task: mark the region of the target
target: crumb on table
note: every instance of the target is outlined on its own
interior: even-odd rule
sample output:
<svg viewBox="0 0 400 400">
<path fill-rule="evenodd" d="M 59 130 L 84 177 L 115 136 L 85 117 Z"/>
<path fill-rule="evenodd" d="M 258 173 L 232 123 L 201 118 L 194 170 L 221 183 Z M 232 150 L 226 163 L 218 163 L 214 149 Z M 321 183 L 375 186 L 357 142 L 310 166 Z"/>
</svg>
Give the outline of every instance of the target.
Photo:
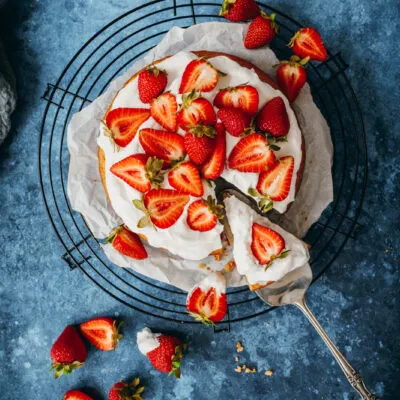
<svg viewBox="0 0 400 400">
<path fill-rule="evenodd" d="M 239 340 L 236 344 L 236 348 L 238 353 L 242 352 L 244 349 L 244 348 Z"/>
<path fill-rule="evenodd" d="M 272 376 L 273 374 L 273 370 L 269 369 L 270 370 L 266 370 L 265 373 L 266 376 Z"/>
</svg>

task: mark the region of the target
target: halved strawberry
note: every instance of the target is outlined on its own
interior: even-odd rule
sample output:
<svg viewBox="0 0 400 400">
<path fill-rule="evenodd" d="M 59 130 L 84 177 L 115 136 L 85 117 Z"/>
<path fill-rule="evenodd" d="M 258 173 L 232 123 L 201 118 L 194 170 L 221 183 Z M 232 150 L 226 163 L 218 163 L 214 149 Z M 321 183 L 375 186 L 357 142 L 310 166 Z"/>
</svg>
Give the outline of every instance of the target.
<svg viewBox="0 0 400 400">
<path fill-rule="evenodd" d="M 227 20 L 234 22 L 239 22 L 255 18 L 260 13 L 260 9 L 255 0 L 223 0 L 222 7 L 218 15 L 223 15 Z"/>
<path fill-rule="evenodd" d="M 99 318 L 95 318 L 81 324 L 80 325 L 80 330 L 83 336 L 92 344 L 99 349 L 104 351 L 108 351 L 113 350 L 118 346 L 118 341 L 124 336 L 118 333 L 120 324 L 117 324 L 117 321 L 107 317 L 101 317 Z"/>
<path fill-rule="evenodd" d="M 174 132 L 170 132 L 147 128 L 139 131 L 139 140 L 145 152 L 149 155 L 163 160 L 168 163 L 183 159 L 185 155 L 184 141 L 182 136 Z"/>
<path fill-rule="evenodd" d="M 106 240 L 107 243 L 111 243 L 114 248 L 115 249 L 122 254 L 137 260 L 146 259 L 148 256 L 147 252 L 140 238 L 136 233 L 132 232 L 125 227 L 121 226 L 114 229 L 111 233 Z"/>
<path fill-rule="evenodd" d="M 204 193 L 204 189 L 200 174 L 198 170 L 195 165 L 188 161 L 177 164 L 172 169 L 169 173 L 168 178 L 169 184 L 179 192 L 189 194 L 196 197 L 201 197 Z"/>
<path fill-rule="evenodd" d="M 268 101 L 264 106 L 260 112 L 257 117 L 256 124 L 257 128 L 275 137 L 279 137 L 284 136 L 288 134 L 290 128 L 290 124 L 289 119 L 284 102 L 281 97 L 277 96 Z"/>
<path fill-rule="evenodd" d="M 190 290 L 188 294 L 186 303 L 189 313 L 197 320 L 209 325 L 214 325 L 214 323 L 220 321 L 225 317 L 227 310 L 226 287 L 226 281 L 223 273 L 211 272 L 204 280 Z"/>
<path fill-rule="evenodd" d="M 280 87 L 289 100 L 289 101 L 293 102 L 297 97 L 301 89 L 304 85 L 306 81 L 307 76 L 306 75 L 305 67 L 309 59 L 308 57 L 302 60 L 297 56 L 292 56 L 290 61 L 282 61 L 277 71 L 277 79 Z"/>
<path fill-rule="evenodd" d="M 191 126 L 200 124 L 205 125 L 215 125 L 217 118 L 214 109 L 211 103 L 206 99 L 201 97 L 200 93 L 196 92 L 196 89 L 187 94 L 182 95 L 182 104 L 177 116 L 178 125 L 183 129 L 186 130 L 190 129 Z"/>
<path fill-rule="evenodd" d="M 275 163 L 275 157 L 266 140 L 262 135 L 255 133 L 241 139 L 232 150 L 228 159 L 228 167 L 243 172 L 252 172 L 257 173 L 261 172 Z"/>
<path fill-rule="evenodd" d="M 202 199 L 194 202 L 189 206 L 188 210 L 187 219 L 187 223 L 191 229 L 202 232 L 211 230 L 216 226 L 217 220 L 223 218 L 223 206 L 216 203 L 215 199 L 212 198 L 212 196 L 208 196 L 206 201 Z"/>
<path fill-rule="evenodd" d="M 92 397 L 89 396 L 82 392 L 78 390 L 68 390 L 64 395 L 62 400 L 93 400 Z"/>
<path fill-rule="evenodd" d="M 175 224 L 176 222 L 182 214 L 186 205 L 190 199 L 188 195 L 177 192 L 179 191 L 168 189 L 152 189 L 144 195 L 144 201 L 138 200 L 133 200 L 134 206 L 145 213 L 145 216 L 139 220 L 138 225 L 139 228 L 154 224 L 157 227 L 161 229 L 165 229 Z"/>
<path fill-rule="evenodd" d="M 127 146 L 135 136 L 139 128 L 150 116 L 150 110 L 141 108 L 117 108 L 107 113 L 105 121 L 103 121 L 105 128 L 105 135 L 108 136 L 113 143 L 118 146 L 123 147 Z"/>
<path fill-rule="evenodd" d="M 252 238 L 251 249 L 254 256 L 257 260 L 259 264 L 265 266 L 265 270 L 269 267 L 274 259 L 278 258 L 282 258 L 287 257 L 288 251 L 284 251 L 285 247 L 285 242 L 282 236 L 277 232 L 269 228 L 253 222 L 252 229 Z"/>
<path fill-rule="evenodd" d="M 202 170 L 202 174 L 205 179 L 212 180 L 216 179 L 222 175 L 225 166 L 226 158 L 226 136 L 224 127 L 222 123 L 217 123 L 215 126 L 217 133 L 215 141 L 215 147 L 213 152 L 207 162 L 203 165 Z"/>
<path fill-rule="evenodd" d="M 163 92 L 167 85 L 168 79 L 166 71 L 158 69 L 157 67 L 153 65 L 139 73 L 138 80 L 138 89 L 140 100 L 144 103 L 149 103 Z"/>
<path fill-rule="evenodd" d="M 129 156 L 113 165 L 109 170 L 115 175 L 137 190 L 143 193 L 149 190 L 152 186 L 159 187 L 164 179 L 163 173 L 161 171 L 163 164 L 163 160 L 160 160 L 141 153 Z"/>
<path fill-rule="evenodd" d="M 226 131 L 236 138 L 243 134 L 250 129 L 251 119 L 249 115 L 245 113 L 240 109 L 230 108 L 222 108 L 217 112 L 218 117 L 222 122 L 224 124 Z"/>
<path fill-rule="evenodd" d="M 216 129 L 214 126 L 197 125 L 190 128 L 189 132 L 186 133 L 184 137 L 184 146 L 187 153 L 192 162 L 198 165 L 203 165 L 211 155 L 215 147 L 215 143 Z"/>
<path fill-rule="evenodd" d="M 214 106 L 220 108 L 229 107 L 238 108 L 253 117 L 257 114 L 258 110 L 259 99 L 259 95 L 257 89 L 252 86 L 248 85 L 239 85 L 241 86 L 227 88 L 220 90 L 216 96 L 214 100 Z"/>
<path fill-rule="evenodd" d="M 170 131 L 175 131 L 177 127 L 177 102 L 175 96 L 168 92 L 163 94 L 152 100 L 151 105 L 151 116 L 164 128 Z"/>
<path fill-rule="evenodd" d="M 195 90 L 204 92 L 208 92 L 213 90 L 216 86 L 218 82 L 219 74 L 224 74 L 219 71 L 208 61 L 202 58 L 200 59 L 192 60 L 186 67 L 185 71 L 184 71 L 179 90 L 179 93 L 186 93 Z"/>
<path fill-rule="evenodd" d="M 325 61 L 327 57 L 327 52 L 320 35 L 314 28 L 306 27 L 307 28 L 302 28 L 294 35 L 289 44 L 289 48 L 291 46 L 295 54 L 302 58 L 308 57 L 312 60 Z"/>
</svg>

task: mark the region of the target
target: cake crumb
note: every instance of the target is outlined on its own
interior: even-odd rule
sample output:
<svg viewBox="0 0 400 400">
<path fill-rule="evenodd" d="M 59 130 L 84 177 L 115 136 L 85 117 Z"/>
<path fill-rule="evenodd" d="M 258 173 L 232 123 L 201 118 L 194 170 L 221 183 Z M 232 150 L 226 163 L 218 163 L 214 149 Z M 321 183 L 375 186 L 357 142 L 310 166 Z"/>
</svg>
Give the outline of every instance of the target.
<svg viewBox="0 0 400 400">
<path fill-rule="evenodd" d="M 230 272 L 234 270 L 236 268 L 236 264 L 234 260 L 232 260 L 228 262 L 225 266 L 225 270 L 226 272 Z"/>
<path fill-rule="evenodd" d="M 235 358 L 236 363 L 237 362 L 239 361 L 239 357 L 237 355 Z"/>
<path fill-rule="evenodd" d="M 270 323 L 268 322 L 266 322 L 266 326 L 270 326 Z"/>
<path fill-rule="evenodd" d="M 272 376 L 273 375 L 273 371 L 270 369 L 268 370 L 266 370 L 265 373 L 266 376 Z"/>
<path fill-rule="evenodd" d="M 239 340 L 236 345 L 237 352 L 239 353 L 243 351 L 244 349 L 244 348 Z"/>
<path fill-rule="evenodd" d="M 202 263 L 201 263 L 197 266 L 201 269 L 204 269 L 206 266 L 206 264 Z"/>
<path fill-rule="evenodd" d="M 246 367 L 245 369 L 245 373 L 256 373 L 257 371 L 257 369 L 256 368 L 252 368 Z"/>
<path fill-rule="evenodd" d="M 233 370 L 236 372 L 240 373 L 242 370 L 243 369 L 239 366 L 238 366 Z"/>
</svg>

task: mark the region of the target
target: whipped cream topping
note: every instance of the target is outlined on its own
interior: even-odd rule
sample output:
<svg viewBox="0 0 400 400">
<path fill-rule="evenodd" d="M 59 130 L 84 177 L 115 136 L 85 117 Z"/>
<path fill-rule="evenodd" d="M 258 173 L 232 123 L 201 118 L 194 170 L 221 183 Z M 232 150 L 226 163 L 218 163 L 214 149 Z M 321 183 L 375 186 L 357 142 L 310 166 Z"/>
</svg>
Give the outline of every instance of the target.
<svg viewBox="0 0 400 400">
<path fill-rule="evenodd" d="M 187 209 L 192 202 L 199 198 L 192 197 L 178 221 L 171 228 L 155 230 L 151 227 L 137 228 L 137 222 L 144 214 L 132 205 L 132 200 L 142 198 L 142 194 L 115 176 L 110 171 L 111 166 L 132 154 L 145 152 L 139 143 L 139 134 L 125 147 L 116 152 L 109 140 L 104 134 L 104 127 L 100 124 L 100 133 L 97 144 L 104 150 L 106 157 L 106 177 L 107 187 L 111 203 L 114 209 L 131 231 L 144 234 L 147 238 L 150 245 L 159 248 L 166 248 L 172 253 L 189 260 L 199 260 L 205 258 L 211 252 L 222 247 L 220 235 L 223 229 L 222 224 L 218 224 L 214 229 L 206 232 L 200 232 L 191 230 L 186 223 Z M 217 69 L 226 72 L 228 76 L 220 77 L 217 86 L 213 91 L 201 94 L 212 103 L 214 98 L 220 89 L 247 83 L 257 88 L 259 95 L 259 110 L 268 101 L 277 95 L 283 98 L 290 121 L 290 129 L 287 136 L 288 142 L 281 144 L 281 149 L 275 153 L 277 158 L 287 155 L 293 155 L 295 162 L 293 177 L 289 194 L 285 200 L 280 202 L 274 202 L 274 207 L 277 211 L 282 213 L 286 211 L 288 204 L 294 200 L 297 174 L 301 161 L 301 132 L 298 126 L 296 118 L 286 98 L 280 91 L 261 81 L 253 70 L 242 67 L 235 62 L 224 56 L 218 56 L 209 60 Z M 168 83 L 165 90 L 175 94 L 179 105 L 183 96 L 178 94 L 183 72 L 190 61 L 197 58 L 192 52 L 181 52 L 157 64 L 158 68 L 167 70 L 168 76 Z M 149 108 L 149 104 L 144 104 L 140 101 L 138 93 L 138 80 L 136 77 L 124 87 L 120 91 L 112 103 L 111 109 L 123 107 L 140 108 Z M 247 194 L 249 187 L 255 187 L 258 179 L 258 173 L 244 173 L 225 167 L 222 177 L 236 186 L 243 192 Z M 227 157 L 239 140 L 227 133 Z M 153 118 L 149 118 L 140 128 L 163 129 Z M 210 194 L 214 197 L 214 189 L 204 183 L 205 197 Z M 161 187 L 170 188 L 167 177 Z M 184 130 L 178 129 L 178 133 L 184 134 Z"/>
<path fill-rule="evenodd" d="M 309 259 L 309 254 L 305 243 L 271 222 L 266 217 L 262 217 L 247 205 L 236 198 L 232 196 L 224 200 L 228 220 L 234 237 L 234 243 L 233 254 L 239 274 L 246 276 L 249 284 L 265 284 L 271 281 L 276 281 L 280 279 L 289 272 L 306 264 Z M 287 257 L 280 259 L 275 259 L 265 272 L 264 267 L 258 263 L 257 259 L 253 255 L 251 248 L 252 236 L 252 226 L 254 222 L 270 228 L 279 233 L 285 239 L 285 249 L 289 251 Z"/>
<path fill-rule="evenodd" d="M 214 287 L 216 289 L 217 295 L 221 294 L 226 293 L 226 279 L 223 273 L 219 272 L 210 272 L 200 283 L 196 285 L 189 291 L 188 296 L 189 297 L 194 290 L 199 287 L 203 292 L 207 292 L 209 289 Z"/>
<path fill-rule="evenodd" d="M 154 333 L 148 328 L 144 328 L 143 330 L 138 332 L 137 335 L 137 344 L 140 352 L 145 355 L 149 352 L 155 349 L 159 346 L 159 342 L 158 337 L 162 335 L 159 333 Z"/>
</svg>

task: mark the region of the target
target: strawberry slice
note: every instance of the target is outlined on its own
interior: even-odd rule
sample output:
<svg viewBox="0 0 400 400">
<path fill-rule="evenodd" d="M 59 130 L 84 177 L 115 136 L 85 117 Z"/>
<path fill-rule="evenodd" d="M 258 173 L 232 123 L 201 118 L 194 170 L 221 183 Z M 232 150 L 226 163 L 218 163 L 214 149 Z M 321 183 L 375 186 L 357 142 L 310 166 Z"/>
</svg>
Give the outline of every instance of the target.
<svg viewBox="0 0 400 400">
<path fill-rule="evenodd" d="M 126 147 L 132 140 L 135 136 L 139 128 L 150 116 L 150 109 L 134 108 L 117 108 L 107 113 L 105 121 L 102 122 L 105 127 L 105 135 L 109 137 L 113 144 L 120 147 Z"/>
<path fill-rule="evenodd" d="M 275 163 L 275 157 L 266 140 L 262 135 L 255 133 L 241 139 L 232 150 L 228 159 L 228 164 L 229 168 L 238 170 L 242 172 L 252 172 L 257 173 L 261 172 Z"/>
<path fill-rule="evenodd" d="M 169 132 L 147 128 L 139 131 L 139 140 L 144 150 L 148 155 L 159 158 L 167 163 L 183 159 L 185 154 L 184 142 L 182 136 L 174 132 Z"/>
<path fill-rule="evenodd" d="M 254 256 L 257 260 L 259 264 L 265 266 L 265 270 L 270 266 L 274 259 L 287 257 L 288 251 L 285 251 L 285 242 L 282 236 L 277 232 L 269 228 L 253 222 L 252 229 L 252 236 L 251 249 Z"/>
<path fill-rule="evenodd" d="M 118 342 L 123 336 L 118 331 L 120 324 L 117 324 L 117 321 L 111 318 L 103 317 L 95 318 L 81 324 L 80 326 L 80 330 L 83 336 L 92 344 L 99 349 L 104 351 L 108 351 L 113 350 L 118 346 Z"/>
<path fill-rule="evenodd" d="M 227 311 L 226 286 L 226 281 L 223 273 L 211 272 L 205 279 L 191 289 L 188 294 L 186 304 L 189 313 L 196 319 L 208 325 L 213 325 L 217 322 L 222 320 L 225 316 Z"/>
<path fill-rule="evenodd" d="M 184 146 L 187 153 L 192 162 L 198 165 L 203 165 L 211 155 L 215 147 L 216 128 L 213 126 L 197 125 L 190 128 L 189 132 L 186 133 L 184 137 Z"/>
<path fill-rule="evenodd" d="M 203 165 L 202 170 L 202 174 L 205 179 L 212 180 L 216 179 L 222 175 L 225 166 L 226 156 L 226 136 L 224 126 L 220 123 L 216 123 L 216 129 L 217 135 L 215 141 L 215 148 L 213 152 L 207 162 Z"/>
<path fill-rule="evenodd" d="M 216 203 L 215 199 L 212 198 L 212 196 L 208 196 L 206 201 L 202 199 L 194 202 L 188 207 L 187 223 L 192 230 L 203 232 L 208 231 L 214 228 L 217 224 L 217 220 L 223 218 L 223 206 Z"/>
<path fill-rule="evenodd" d="M 251 131 L 250 124 L 251 126 L 251 119 L 249 115 L 245 113 L 240 109 L 230 108 L 221 108 L 218 112 L 218 117 L 224 125 L 227 132 L 233 136 L 238 137 L 242 135 Z"/>
<path fill-rule="evenodd" d="M 114 229 L 111 233 L 106 240 L 107 243 L 111 243 L 114 248 L 119 252 L 124 255 L 138 260 L 146 259 L 148 256 L 147 252 L 140 238 L 137 234 L 132 232 L 125 227 L 121 226 Z"/>
<path fill-rule="evenodd" d="M 159 187 L 164 180 L 164 176 L 162 171 L 163 161 L 156 158 L 150 157 L 147 154 L 139 154 L 131 155 L 113 165 L 110 170 L 113 174 L 123 180 L 130 186 L 143 193 L 147 191 L 152 187 Z"/>
<path fill-rule="evenodd" d="M 291 46 L 295 54 L 302 58 L 308 57 L 312 60 L 321 61 L 325 61 L 327 58 L 327 52 L 320 35 L 314 28 L 306 27 L 307 28 L 302 28 L 294 35 L 289 44 L 289 48 Z"/>
<path fill-rule="evenodd" d="M 164 128 L 170 131 L 176 131 L 177 125 L 177 102 L 175 96 L 168 92 L 159 96 L 152 101 L 150 110 L 151 112 L 151 116 Z"/>
<path fill-rule="evenodd" d="M 139 73 L 138 80 L 138 89 L 140 100 L 144 103 L 150 103 L 154 98 L 158 96 L 163 92 L 167 85 L 168 81 L 168 77 L 166 71 L 158 69 L 156 66 L 151 66 Z"/>
<path fill-rule="evenodd" d="M 152 189 L 144 195 L 144 201 L 138 200 L 133 200 L 134 206 L 145 213 L 145 216 L 139 220 L 138 227 L 142 228 L 149 225 L 153 225 L 161 229 L 165 229 L 175 224 L 182 214 L 186 205 L 190 199 L 188 195 L 177 192 L 179 191 L 168 189 Z"/>
<path fill-rule="evenodd" d="M 62 400 L 93 400 L 93 398 L 78 390 L 68 390 L 64 395 Z"/>
<path fill-rule="evenodd" d="M 204 189 L 200 174 L 198 170 L 195 165 L 188 161 L 177 164 L 177 165 L 172 168 L 168 176 L 168 181 L 171 186 L 180 192 L 183 193 L 189 194 L 196 197 L 201 197 L 204 193 Z"/>
<path fill-rule="evenodd" d="M 261 172 L 257 185 L 258 192 L 274 201 L 281 201 L 286 199 L 290 191 L 290 190 L 294 167 L 294 158 L 291 156 L 286 156 L 281 158 L 271 167 L 266 171 Z"/>
<path fill-rule="evenodd" d="M 282 90 L 288 99 L 292 102 L 296 99 L 305 83 L 307 78 L 305 68 L 309 58 L 301 59 L 297 56 L 292 56 L 290 61 L 282 61 L 277 71 L 277 79 L 280 86 Z"/>
<path fill-rule="evenodd" d="M 194 90 L 205 92 L 209 92 L 213 90 L 216 86 L 218 82 L 219 74 L 223 74 L 221 72 L 216 70 L 211 63 L 204 59 L 197 59 L 192 61 L 187 65 L 183 75 L 179 90 L 179 93 L 185 93 L 190 92 Z"/>
<path fill-rule="evenodd" d="M 248 85 L 239 85 L 241 86 L 225 88 L 219 91 L 214 100 L 214 106 L 221 108 L 227 108 L 231 107 L 240 109 L 252 117 L 256 115 L 258 111 L 259 99 L 259 95 L 257 89 L 252 86 Z"/>
<path fill-rule="evenodd" d="M 277 96 L 268 101 L 262 109 L 259 114 L 257 118 L 256 125 L 258 129 L 263 131 L 275 137 L 285 136 L 289 133 L 290 125 L 289 119 L 284 102 L 281 97 Z"/>
</svg>

